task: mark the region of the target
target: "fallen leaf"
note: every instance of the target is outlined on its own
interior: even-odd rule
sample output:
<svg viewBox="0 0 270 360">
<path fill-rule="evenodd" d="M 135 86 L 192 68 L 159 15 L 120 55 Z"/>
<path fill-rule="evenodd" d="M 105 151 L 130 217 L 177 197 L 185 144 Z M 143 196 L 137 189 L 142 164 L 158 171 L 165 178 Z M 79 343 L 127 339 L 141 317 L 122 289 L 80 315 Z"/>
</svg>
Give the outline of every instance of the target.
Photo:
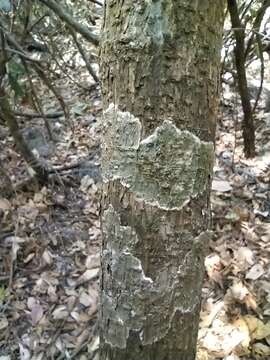
<svg viewBox="0 0 270 360">
<path fill-rule="evenodd" d="M 228 181 L 221 180 L 215 179 L 213 179 L 212 184 L 212 191 L 215 191 L 223 193 L 223 192 L 227 192 L 232 190 L 232 187 Z"/>
<path fill-rule="evenodd" d="M 222 326 L 215 328 L 209 330 L 203 340 L 203 347 L 207 349 L 211 354 L 215 355 L 215 357 L 224 357 L 228 355 L 244 340 L 245 336 L 242 332 L 233 326 L 229 325 L 222 324 Z"/>
<path fill-rule="evenodd" d="M 0 198 L 0 210 L 6 211 L 11 210 L 11 204 L 8 200 L 4 198 Z"/>
<path fill-rule="evenodd" d="M 98 267 L 97 269 L 90 269 L 85 271 L 77 280 L 77 286 L 82 284 L 86 282 L 94 279 L 98 276 L 99 272 L 99 271 Z"/>
<path fill-rule="evenodd" d="M 47 250 L 45 250 L 42 255 L 42 258 L 47 265 L 48 265 L 52 264 L 53 260 L 51 253 Z"/>
<path fill-rule="evenodd" d="M 235 251 L 234 252 L 234 259 L 237 265 L 241 271 L 247 270 L 246 269 L 250 266 L 254 264 L 254 255 L 252 250 L 247 247 L 240 247 Z"/>
<path fill-rule="evenodd" d="M 270 347 L 264 344 L 260 343 L 254 343 L 252 347 L 252 351 L 255 357 L 259 356 L 265 358 L 270 356 Z"/>
<path fill-rule="evenodd" d="M 19 343 L 20 355 L 20 360 L 30 360 L 31 358 L 31 354 L 29 350 L 24 346 L 22 345 L 24 344 Z"/>
<path fill-rule="evenodd" d="M 201 318 L 200 327 L 203 328 L 209 327 L 212 323 L 214 319 L 218 316 L 219 312 L 223 309 L 224 305 L 224 303 L 223 301 L 219 301 L 215 303 L 211 302 L 211 305 L 207 307 L 209 308 L 206 310 L 210 310 L 211 311 L 207 311 L 201 312 Z"/>
<path fill-rule="evenodd" d="M 36 326 L 42 318 L 43 316 L 43 309 L 41 305 L 40 304 L 36 304 L 32 307 L 31 312 L 31 321 L 33 326 Z"/>
<path fill-rule="evenodd" d="M 254 281 L 258 279 L 264 274 L 264 270 L 261 264 L 255 264 L 249 271 L 246 275 L 246 279 L 254 280 Z"/>
<path fill-rule="evenodd" d="M 66 306 L 62 305 L 60 306 L 59 306 L 53 311 L 52 315 L 55 320 L 66 319 L 69 314 L 66 308 Z"/>
<path fill-rule="evenodd" d="M 247 316 L 243 317 L 247 324 L 249 329 L 250 335 L 253 340 L 260 340 L 270 336 L 270 321 L 265 324 L 264 323 L 264 322 L 259 319 L 255 317 L 250 315 L 245 315 Z"/>
<path fill-rule="evenodd" d="M 20 244 L 24 243 L 26 240 L 20 237 L 16 236 L 9 236 L 11 237 L 7 237 L 6 240 L 7 243 L 11 243 L 12 245 L 12 253 L 11 251 L 12 256 L 12 260 L 15 261 L 17 259 L 17 255 L 18 251 L 20 248 L 21 247 Z"/>
<path fill-rule="evenodd" d="M 243 335 L 243 339 L 241 343 L 241 345 L 244 349 L 246 354 L 247 353 L 250 351 L 248 350 L 250 343 L 251 340 L 249 328 L 247 323 L 243 317 L 238 318 L 233 324 Z"/>
<path fill-rule="evenodd" d="M 96 254 L 88 256 L 87 257 L 85 263 L 85 265 L 87 269 L 91 269 L 100 267 L 100 254 Z"/>
<path fill-rule="evenodd" d="M 80 296 L 79 300 L 80 304 L 85 305 L 83 306 L 88 307 L 92 304 L 93 300 L 91 296 L 85 292 L 83 292 Z"/>
<path fill-rule="evenodd" d="M 229 288 L 229 290 L 234 299 L 238 301 L 243 302 L 245 298 L 248 294 L 249 292 L 247 288 L 239 281 L 235 281 L 233 285 Z"/>
<path fill-rule="evenodd" d="M 5 318 L 7 317 L 2 317 L 4 318 L 0 318 L 0 330 L 3 330 L 8 327 L 9 323 L 7 319 Z"/>
</svg>

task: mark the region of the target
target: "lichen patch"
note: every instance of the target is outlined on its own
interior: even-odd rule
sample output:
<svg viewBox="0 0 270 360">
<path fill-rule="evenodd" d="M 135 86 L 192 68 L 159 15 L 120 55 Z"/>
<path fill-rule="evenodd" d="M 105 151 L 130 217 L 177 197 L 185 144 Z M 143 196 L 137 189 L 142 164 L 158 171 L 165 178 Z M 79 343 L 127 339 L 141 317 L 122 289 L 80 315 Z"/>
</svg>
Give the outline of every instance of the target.
<svg viewBox="0 0 270 360">
<path fill-rule="evenodd" d="M 102 168 L 105 181 L 118 179 L 130 189 L 137 197 L 152 205 L 170 209 L 176 208 L 180 209 L 188 203 L 191 198 L 195 198 L 206 191 L 211 174 L 214 158 L 214 148 L 212 143 L 202 141 L 190 131 L 178 129 L 170 120 L 166 120 L 147 138 L 141 139 L 142 127 L 140 120 L 128 112 L 122 112 L 112 103 L 104 113 L 103 144 L 103 151 Z"/>
</svg>

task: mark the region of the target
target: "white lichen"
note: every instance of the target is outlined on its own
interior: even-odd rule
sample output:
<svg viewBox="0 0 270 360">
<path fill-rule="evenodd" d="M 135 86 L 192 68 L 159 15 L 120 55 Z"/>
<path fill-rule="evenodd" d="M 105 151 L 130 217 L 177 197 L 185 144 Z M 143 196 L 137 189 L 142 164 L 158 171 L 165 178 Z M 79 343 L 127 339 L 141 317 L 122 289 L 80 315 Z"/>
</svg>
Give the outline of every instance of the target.
<svg viewBox="0 0 270 360">
<path fill-rule="evenodd" d="M 190 131 L 178 129 L 170 120 L 166 120 L 147 137 L 142 139 L 142 126 L 140 120 L 128 112 L 122 112 L 113 103 L 104 112 L 103 143 L 102 168 L 104 181 L 110 181 L 119 180 L 121 184 L 135 194 L 136 198 L 149 204 L 163 209 L 178 210 L 186 206 L 189 201 L 207 190 L 214 160 L 214 148 L 212 143 L 202 141 Z"/>
<path fill-rule="evenodd" d="M 200 294 L 191 294 L 191 299 L 179 297 L 178 294 L 181 288 L 182 276 L 187 274 L 179 274 L 177 271 L 173 272 L 168 268 L 161 269 L 159 274 L 153 279 L 145 274 L 142 262 L 135 254 L 135 248 L 138 240 L 135 230 L 129 226 L 124 226 L 120 224 L 120 218 L 111 204 L 103 213 L 103 229 L 106 246 L 103 252 L 103 273 L 104 289 L 101 296 L 102 310 L 102 320 L 106 325 L 109 320 L 110 326 L 105 325 L 101 328 L 106 329 L 104 336 L 104 340 L 113 347 L 125 348 L 131 330 L 139 333 L 143 345 L 151 344 L 159 341 L 167 335 L 173 325 L 174 317 L 177 312 L 184 314 L 192 312 L 200 302 Z M 161 314 L 159 306 L 152 305 L 157 299 L 157 303 L 163 302 L 164 306 Z M 205 238 L 201 235 L 196 238 L 195 246 Z M 191 252 L 188 267 L 194 266 Z M 186 233 L 184 236 L 189 239 L 193 238 L 191 234 Z"/>
</svg>

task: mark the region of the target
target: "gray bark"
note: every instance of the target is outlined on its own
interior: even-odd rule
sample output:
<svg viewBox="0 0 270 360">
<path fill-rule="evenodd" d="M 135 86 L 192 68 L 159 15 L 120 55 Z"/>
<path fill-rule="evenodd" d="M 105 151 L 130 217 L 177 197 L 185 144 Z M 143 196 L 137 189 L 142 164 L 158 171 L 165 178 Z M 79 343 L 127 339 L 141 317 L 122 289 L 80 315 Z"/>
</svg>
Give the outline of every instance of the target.
<svg viewBox="0 0 270 360">
<path fill-rule="evenodd" d="M 203 264 L 209 236 L 208 230 L 210 221 L 209 196 L 214 153 L 214 140 L 224 2 L 220 0 L 139 0 L 107 0 L 105 4 L 104 24 L 101 53 L 101 74 L 104 108 L 102 170 L 103 174 L 102 223 L 103 239 L 102 252 L 101 299 L 100 322 L 100 360 L 195 360 L 196 345 L 203 275 Z"/>
</svg>

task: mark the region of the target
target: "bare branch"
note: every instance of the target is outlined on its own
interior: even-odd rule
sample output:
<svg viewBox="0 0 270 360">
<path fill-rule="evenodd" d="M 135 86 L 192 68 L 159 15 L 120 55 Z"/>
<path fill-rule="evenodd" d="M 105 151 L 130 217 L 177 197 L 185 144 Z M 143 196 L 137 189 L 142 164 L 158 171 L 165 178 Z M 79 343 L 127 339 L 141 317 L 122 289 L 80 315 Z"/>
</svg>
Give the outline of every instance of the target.
<svg viewBox="0 0 270 360">
<path fill-rule="evenodd" d="M 68 10 L 63 8 L 64 7 L 60 5 L 53 0 L 38 0 L 42 3 L 49 8 L 62 20 L 72 27 L 79 33 L 83 36 L 90 42 L 97 46 L 99 45 L 99 40 L 98 36 L 92 33 L 90 29 L 76 21 L 68 12 Z"/>
<path fill-rule="evenodd" d="M 30 118 L 28 119 L 37 118 L 41 118 L 45 117 L 49 119 L 53 119 L 58 118 L 62 116 L 64 116 L 64 112 L 60 111 L 62 112 L 45 113 L 41 115 L 40 113 L 21 112 L 15 111 L 14 114 L 19 117 Z"/>
</svg>

